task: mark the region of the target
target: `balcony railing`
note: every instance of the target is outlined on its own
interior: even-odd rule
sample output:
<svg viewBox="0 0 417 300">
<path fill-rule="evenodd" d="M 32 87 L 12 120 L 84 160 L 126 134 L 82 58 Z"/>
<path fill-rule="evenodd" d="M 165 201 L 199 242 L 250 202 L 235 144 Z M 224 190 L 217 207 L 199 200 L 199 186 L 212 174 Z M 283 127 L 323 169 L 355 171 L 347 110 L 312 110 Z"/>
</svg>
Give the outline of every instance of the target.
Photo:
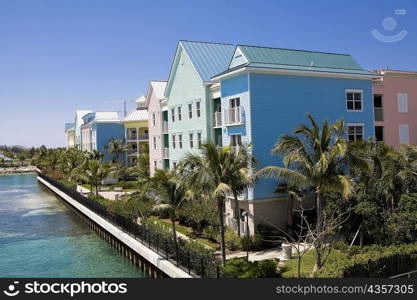
<svg viewBox="0 0 417 300">
<path fill-rule="evenodd" d="M 242 123 L 241 110 L 241 108 L 240 107 L 237 107 L 233 108 L 229 108 L 229 109 L 225 111 L 225 125 L 238 125 Z"/>
<path fill-rule="evenodd" d="M 163 133 L 168 133 L 168 121 L 164 121 L 163 123 L 162 130 Z"/>
<path fill-rule="evenodd" d="M 222 113 L 220 112 L 214 112 L 213 115 L 213 127 L 216 128 L 221 127 L 222 125 Z"/>
<path fill-rule="evenodd" d="M 168 159 L 169 157 L 169 148 L 165 147 L 163 150 L 163 157 L 164 159 Z"/>
<path fill-rule="evenodd" d="M 225 224 L 236 232 L 238 231 L 238 226 L 240 226 L 240 231 L 241 235 L 246 235 L 247 225 L 245 221 L 239 220 L 239 221 L 234 218 L 229 216 L 225 216 Z"/>
<path fill-rule="evenodd" d="M 137 133 L 128 133 L 126 139 L 129 140 L 137 140 Z"/>
<path fill-rule="evenodd" d="M 374 108 L 374 115 L 375 121 L 384 121 L 383 110 L 383 108 L 379 108 L 378 107 Z"/>
<path fill-rule="evenodd" d="M 138 149 L 130 149 L 126 151 L 127 155 L 137 155 L 138 153 Z"/>
<path fill-rule="evenodd" d="M 138 140 L 148 140 L 149 138 L 149 134 L 147 133 L 140 133 L 138 136 Z"/>
</svg>

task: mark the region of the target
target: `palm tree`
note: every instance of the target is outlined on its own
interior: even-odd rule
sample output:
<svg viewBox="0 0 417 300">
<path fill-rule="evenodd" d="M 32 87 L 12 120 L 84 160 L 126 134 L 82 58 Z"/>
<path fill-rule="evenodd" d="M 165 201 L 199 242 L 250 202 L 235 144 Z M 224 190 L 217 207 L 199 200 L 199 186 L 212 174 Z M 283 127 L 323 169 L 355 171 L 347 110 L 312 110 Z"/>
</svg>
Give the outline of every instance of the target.
<svg viewBox="0 0 417 300">
<path fill-rule="evenodd" d="M 253 184 L 255 180 L 254 170 L 257 166 L 257 162 L 255 158 L 251 154 L 251 147 L 240 146 L 238 152 L 231 151 L 228 157 L 227 170 L 227 175 L 229 179 L 228 185 L 229 185 L 233 196 L 236 209 L 238 216 L 237 215 L 238 221 L 237 232 L 240 237 L 241 232 L 239 223 L 241 218 L 238 197 L 240 195 L 249 189 Z"/>
<path fill-rule="evenodd" d="M 187 200 L 187 189 L 175 170 L 170 171 L 158 169 L 155 173 L 152 179 L 152 184 L 146 194 L 155 204 L 154 209 L 159 211 L 163 210 L 168 212 L 172 227 L 173 240 L 174 242 L 176 251 L 178 251 L 178 245 L 175 221 L 177 215 L 177 211 L 182 207 Z"/>
<path fill-rule="evenodd" d="M 17 157 L 17 159 L 21 162 L 21 166 L 23 166 L 23 162 L 25 161 L 27 157 L 26 153 L 22 151 L 23 152 L 19 152 L 16 157 Z"/>
<path fill-rule="evenodd" d="M 230 184 L 229 169 L 231 151 L 229 147 L 219 148 L 213 143 L 208 143 L 201 146 L 202 155 L 188 153 L 182 163 L 183 170 L 185 179 L 189 185 L 199 189 L 206 195 L 213 199 L 217 202 L 220 233 L 220 239 L 222 258 L 222 262 L 224 265 L 226 261 L 225 244 L 225 234 L 224 218 L 223 214 L 224 210 L 224 204 L 227 194 L 231 193 L 232 191 Z"/>
<path fill-rule="evenodd" d="M 114 155 L 114 162 L 119 162 L 119 158 L 120 154 L 121 154 L 129 149 L 128 145 L 125 145 L 124 140 L 122 139 L 111 139 L 106 147 L 109 153 Z"/>
<path fill-rule="evenodd" d="M 82 175 L 81 173 L 81 178 L 82 178 L 90 184 L 91 188 L 91 192 L 93 192 L 93 186 L 95 189 L 96 197 L 98 197 L 98 192 L 101 181 L 105 179 L 108 175 L 110 171 L 110 170 L 107 166 L 102 164 L 100 160 L 94 159 L 90 160 L 87 160 L 84 165 Z"/>
<path fill-rule="evenodd" d="M 97 150 L 91 150 L 93 151 L 84 152 L 85 158 L 88 160 L 102 160 L 104 158 L 104 154 Z"/>
<path fill-rule="evenodd" d="M 305 125 L 301 125 L 294 130 L 294 135 L 283 135 L 273 148 L 271 153 L 283 156 L 284 167 L 274 166 L 268 166 L 259 171 L 258 175 L 276 179 L 289 185 L 306 188 L 313 187 L 316 194 L 316 211 L 317 215 L 316 230 L 321 230 L 322 226 L 322 194 L 326 192 L 340 192 L 345 199 L 352 193 L 354 184 L 347 172 L 347 142 L 344 137 L 344 130 L 345 126 L 343 121 L 337 121 L 331 125 L 327 120 L 323 121 L 321 129 L 313 117 L 309 114 L 306 114 L 311 124 L 311 128 Z M 321 268 L 322 264 L 320 253 L 316 250 L 316 262 L 313 273 Z"/>
</svg>

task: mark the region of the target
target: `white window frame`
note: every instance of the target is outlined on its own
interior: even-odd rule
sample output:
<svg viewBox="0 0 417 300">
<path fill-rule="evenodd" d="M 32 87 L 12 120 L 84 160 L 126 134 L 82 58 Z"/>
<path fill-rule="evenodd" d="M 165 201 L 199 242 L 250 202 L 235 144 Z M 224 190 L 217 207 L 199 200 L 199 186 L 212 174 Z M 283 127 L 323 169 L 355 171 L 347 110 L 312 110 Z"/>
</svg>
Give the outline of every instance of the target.
<svg viewBox="0 0 417 300">
<path fill-rule="evenodd" d="M 194 147 L 194 132 L 190 132 L 189 135 L 189 143 L 190 149 L 193 149 Z"/>
<path fill-rule="evenodd" d="M 349 112 L 363 112 L 364 107 L 363 90 L 359 89 L 346 89 L 345 92 L 345 100 L 346 110 Z M 347 98 L 347 94 L 350 93 L 360 93 L 361 95 L 361 101 L 360 99 L 361 105 L 361 109 L 359 110 L 354 108 L 355 106 L 355 101 L 357 100 L 348 100 Z M 349 109 L 348 106 L 348 101 L 353 101 L 353 109 Z"/>
<path fill-rule="evenodd" d="M 176 147 L 176 135 L 174 134 L 172 134 L 171 137 L 172 148 L 175 149 Z"/>
<path fill-rule="evenodd" d="M 406 93 L 397 93 L 398 111 L 400 113 L 408 113 L 408 94 Z"/>
<path fill-rule="evenodd" d="M 362 127 L 362 140 L 365 140 L 365 124 L 363 123 L 347 123 L 346 126 L 346 137 L 349 142 L 349 127 L 357 127 Z M 355 128 L 354 137 L 354 142 L 357 141 L 356 132 L 356 128 Z"/>
<path fill-rule="evenodd" d="M 178 105 L 177 110 L 178 118 L 177 116 L 178 121 L 181 121 L 182 119 L 182 108 L 183 107 L 179 106 Z"/>
<path fill-rule="evenodd" d="M 201 116 L 201 100 L 199 100 L 195 102 L 196 110 L 196 118 L 200 118 Z"/>
<path fill-rule="evenodd" d="M 179 149 L 182 149 L 183 147 L 183 136 L 182 134 L 178 134 L 178 143 Z"/>
<path fill-rule="evenodd" d="M 188 110 L 188 118 L 191 120 L 193 117 L 193 103 L 189 103 L 187 104 Z"/>
<path fill-rule="evenodd" d="M 202 141 L 202 132 L 200 131 L 196 133 L 197 141 L 197 148 L 200 149 L 201 149 Z"/>
<path fill-rule="evenodd" d="M 156 150 L 157 150 L 157 139 L 154 135 L 152 142 L 153 140 L 153 149 Z"/>
<path fill-rule="evenodd" d="M 171 112 L 170 110 L 171 114 L 171 120 L 174 124 L 175 120 L 175 108 L 171 108 Z"/>
<path fill-rule="evenodd" d="M 409 124 L 400 124 L 399 127 L 399 144 L 409 144 L 410 142 Z M 401 128 L 407 128 L 406 135 L 405 139 L 402 139 Z"/>
</svg>

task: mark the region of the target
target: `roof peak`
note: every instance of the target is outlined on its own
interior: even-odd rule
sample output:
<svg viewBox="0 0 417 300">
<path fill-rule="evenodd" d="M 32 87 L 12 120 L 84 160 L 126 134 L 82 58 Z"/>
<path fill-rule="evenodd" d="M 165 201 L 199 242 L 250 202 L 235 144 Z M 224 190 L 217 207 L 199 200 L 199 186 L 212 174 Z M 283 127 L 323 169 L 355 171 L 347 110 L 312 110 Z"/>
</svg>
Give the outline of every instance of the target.
<svg viewBox="0 0 417 300">
<path fill-rule="evenodd" d="M 179 42 L 186 42 L 201 43 L 210 44 L 225 45 L 233 45 L 234 47 L 234 44 L 228 43 L 212 42 L 206 41 L 202 41 L 186 40 L 179 40 Z"/>
<path fill-rule="evenodd" d="M 268 49 L 281 50 L 285 50 L 303 52 L 315 53 L 328 54 L 345 56 L 352 56 L 349 54 L 341 53 L 329 52 L 310 50 L 297 49 L 285 48 L 277 47 L 263 46 L 249 45 L 239 44 L 235 46 L 238 47 L 242 47 L 261 48 Z"/>
</svg>

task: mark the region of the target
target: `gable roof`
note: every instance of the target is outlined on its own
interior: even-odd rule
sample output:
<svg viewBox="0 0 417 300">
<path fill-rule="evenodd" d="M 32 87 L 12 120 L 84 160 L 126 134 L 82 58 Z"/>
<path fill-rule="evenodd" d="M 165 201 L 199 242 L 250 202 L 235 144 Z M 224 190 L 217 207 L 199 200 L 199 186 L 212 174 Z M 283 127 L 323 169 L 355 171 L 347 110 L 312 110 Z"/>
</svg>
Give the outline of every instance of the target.
<svg viewBox="0 0 417 300">
<path fill-rule="evenodd" d="M 76 123 L 65 123 L 65 131 L 72 130 L 74 130 L 75 124 Z"/>
<path fill-rule="evenodd" d="M 147 121 L 148 119 L 148 113 L 147 109 L 138 109 L 133 111 L 129 114 L 123 120 L 123 122 L 128 122 L 143 121 Z"/>
<path fill-rule="evenodd" d="M 216 77 L 244 67 L 275 69 L 298 71 L 311 71 L 318 72 L 341 73 L 364 75 L 374 75 L 376 74 L 365 70 L 353 59 L 351 55 L 345 54 L 331 53 L 315 51 L 300 50 L 254 46 L 238 45 L 235 49 L 239 49 L 246 59 L 241 64 L 227 70 L 215 76 Z"/>
<path fill-rule="evenodd" d="M 179 59 L 179 55 L 183 50 L 187 54 L 193 66 L 202 82 L 209 82 L 213 76 L 226 70 L 233 55 L 235 49 L 235 45 L 229 44 L 208 42 L 190 41 L 181 40 L 178 44 L 175 56 L 168 79 L 167 87 L 165 93 L 166 96 L 170 89 L 172 76 L 178 64 Z"/>
<path fill-rule="evenodd" d="M 152 93 L 154 93 L 156 98 L 159 100 L 163 99 L 164 97 L 165 92 L 167 84 L 167 81 L 165 81 L 151 80 L 149 83 L 147 94 L 146 96 L 145 107 L 148 107 L 150 99 Z"/>
</svg>

